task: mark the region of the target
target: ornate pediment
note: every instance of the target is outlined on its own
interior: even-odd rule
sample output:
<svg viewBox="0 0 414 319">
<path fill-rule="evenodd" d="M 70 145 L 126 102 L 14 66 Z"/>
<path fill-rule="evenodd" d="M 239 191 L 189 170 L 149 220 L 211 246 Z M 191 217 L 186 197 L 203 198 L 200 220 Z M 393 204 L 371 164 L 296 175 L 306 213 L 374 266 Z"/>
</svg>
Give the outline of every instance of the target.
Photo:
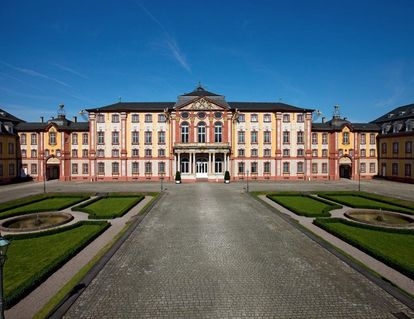
<svg viewBox="0 0 414 319">
<path fill-rule="evenodd" d="M 226 108 L 213 102 L 203 97 L 201 98 L 196 100 L 189 103 L 181 108 L 181 110 L 186 110 L 201 111 L 218 110 L 222 110 Z"/>
</svg>

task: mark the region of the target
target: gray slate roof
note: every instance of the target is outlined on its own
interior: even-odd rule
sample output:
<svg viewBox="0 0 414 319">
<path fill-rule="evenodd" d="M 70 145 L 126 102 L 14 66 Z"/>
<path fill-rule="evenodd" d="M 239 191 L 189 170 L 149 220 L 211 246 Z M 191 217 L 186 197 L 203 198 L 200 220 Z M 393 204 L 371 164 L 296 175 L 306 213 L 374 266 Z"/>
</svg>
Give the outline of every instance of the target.
<svg viewBox="0 0 414 319">
<path fill-rule="evenodd" d="M 373 123 L 382 123 L 389 122 L 397 120 L 405 120 L 410 118 L 414 118 L 414 104 L 411 104 L 407 105 L 398 107 L 374 120 Z"/>
<path fill-rule="evenodd" d="M 346 125 L 347 125 L 354 131 L 367 131 L 371 132 L 379 131 L 380 127 L 375 123 L 351 123 L 350 121 L 343 119 L 334 117 L 331 120 L 324 123 L 312 123 L 312 130 L 315 131 L 337 131 L 342 130 L 342 128 Z"/>
<path fill-rule="evenodd" d="M 89 131 L 89 123 L 87 122 L 74 122 L 66 120 L 68 121 L 62 125 L 58 123 L 53 123 L 56 124 L 59 130 L 64 131 Z M 47 126 L 52 123 L 44 122 L 46 123 L 36 122 L 23 122 L 25 123 L 20 123 L 16 126 L 16 130 L 21 132 L 26 131 L 40 131 L 45 130 Z"/>
<path fill-rule="evenodd" d="M 24 121 L 18 118 L 2 109 L 0 109 L 0 121 L 8 121 L 13 123 L 14 124 L 21 123 L 19 122 L 24 122 Z"/>
</svg>

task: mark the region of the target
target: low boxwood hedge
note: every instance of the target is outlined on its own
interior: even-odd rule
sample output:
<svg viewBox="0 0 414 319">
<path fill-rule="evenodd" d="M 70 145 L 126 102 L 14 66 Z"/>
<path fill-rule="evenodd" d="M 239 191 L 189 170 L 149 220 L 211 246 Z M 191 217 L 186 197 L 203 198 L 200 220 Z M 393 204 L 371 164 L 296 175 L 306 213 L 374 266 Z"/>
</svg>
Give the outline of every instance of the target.
<svg viewBox="0 0 414 319">
<path fill-rule="evenodd" d="M 265 196 L 274 201 L 280 205 L 288 209 L 298 215 L 309 217 L 329 217 L 332 215 L 329 213 L 331 210 L 343 208 L 341 206 L 328 201 L 321 198 L 314 197 L 304 193 L 296 192 L 282 192 L 278 193 L 270 193 Z M 319 213 L 311 212 L 308 210 L 303 210 L 293 205 L 290 205 L 283 201 L 278 200 L 277 196 L 294 197 L 304 197 L 315 201 L 320 202 L 326 205 Z"/>
<path fill-rule="evenodd" d="M 95 198 L 80 205 L 76 206 L 71 209 L 74 211 L 80 211 L 89 214 L 89 219 L 107 219 L 121 217 L 125 214 L 142 200 L 146 197 L 142 195 L 107 195 L 109 196 L 99 197 Z M 134 199 L 126 206 L 121 209 L 115 207 L 112 212 L 108 214 L 102 213 L 96 209 L 89 206 L 102 200 L 112 199 L 110 198 L 129 198 Z"/>
<path fill-rule="evenodd" d="M 407 266 L 407 258 L 413 258 L 412 252 L 414 248 L 412 238 L 410 241 L 404 240 L 402 245 L 399 245 L 398 249 L 402 252 L 405 247 L 407 249 L 403 251 L 411 253 L 410 257 L 404 255 L 399 262 L 398 258 L 390 256 L 384 253 L 385 247 L 382 252 L 379 248 L 369 247 L 369 244 L 365 244 L 362 239 L 358 240 L 356 235 L 352 236 L 352 234 L 341 231 L 332 226 L 334 225 L 332 224 L 339 223 L 359 229 L 372 230 L 377 232 L 381 232 L 391 234 L 409 235 L 414 236 L 414 229 L 407 229 L 385 228 L 373 225 L 356 223 L 351 221 L 340 218 L 317 218 L 312 222 L 314 224 L 366 253 L 379 260 L 391 267 L 413 279 L 414 279 L 414 260 L 410 260 Z M 378 242 L 378 246 L 380 246 L 380 233 L 374 233 L 372 239 Z M 390 240 L 385 240 L 385 244 L 390 243 Z M 396 249 L 388 248 L 392 251 L 396 251 Z M 407 247 L 402 246 L 406 243 Z"/>
<path fill-rule="evenodd" d="M 87 225 L 95 225 L 100 226 L 98 230 L 93 232 L 82 240 L 79 245 L 67 251 L 57 259 L 54 260 L 39 272 L 32 275 L 31 279 L 25 281 L 16 288 L 10 293 L 5 295 L 5 304 L 6 308 L 9 308 L 15 304 L 36 288 L 41 283 L 47 279 L 51 275 L 90 243 L 107 229 L 111 225 L 104 221 L 82 221 L 69 226 L 41 232 L 28 234 L 10 235 L 4 236 L 11 241 L 11 248 L 14 241 L 39 238 L 65 232 Z M 11 263 L 9 260 L 5 266 Z M 26 270 L 30 272 L 30 267 Z M 44 247 L 44 249 L 48 249 L 48 247 Z M 36 260 L 32 261 L 36 263 Z"/>
</svg>

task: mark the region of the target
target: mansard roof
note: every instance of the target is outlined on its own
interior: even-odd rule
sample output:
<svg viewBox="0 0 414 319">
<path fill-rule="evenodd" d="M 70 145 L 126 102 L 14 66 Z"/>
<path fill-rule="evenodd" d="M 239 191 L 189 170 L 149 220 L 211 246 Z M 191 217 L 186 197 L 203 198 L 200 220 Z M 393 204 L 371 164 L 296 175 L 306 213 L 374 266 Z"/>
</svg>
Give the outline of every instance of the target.
<svg viewBox="0 0 414 319">
<path fill-rule="evenodd" d="M 210 92 L 206 90 L 199 84 L 192 92 L 181 95 L 184 96 L 197 97 L 206 96 L 223 96 Z"/>
<path fill-rule="evenodd" d="M 240 111 L 263 111 L 278 112 L 276 111 L 283 112 L 310 112 L 314 110 L 305 108 L 301 108 L 283 103 L 275 102 L 228 102 L 232 109 L 237 109 Z"/>
<path fill-rule="evenodd" d="M 137 111 L 135 112 L 156 111 L 161 111 L 165 109 L 170 109 L 174 107 L 175 102 L 117 102 L 119 103 L 112 104 L 105 106 L 88 109 L 85 111 L 92 112 L 121 112 L 125 111 L 126 112 L 130 112 Z"/>
<path fill-rule="evenodd" d="M 16 125 L 16 130 L 20 132 L 35 131 L 43 131 L 47 129 L 51 125 L 55 125 L 59 131 L 68 131 L 72 132 L 77 131 L 89 131 L 89 122 L 75 122 L 68 120 L 65 118 L 57 119 L 52 119 L 47 122 L 23 122 Z"/>
<path fill-rule="evenodd" d="M 379 123 L 391 122 L 399 120 L 404 120 L 412 118 L 414 119 L 414 103 L 407 105 L 398 107 L 387 113 L 382 116 L 371 122 L 381 124 Z"/>
<path fill-rule="evenodd" d="M 21 123 L 19 122 L 24 122 L 24 121 L 18 118 L 2 109 L 0 109 L 0 121 L 11 122 L 14 124 Z"/>
<path fill-rule="evenodd" d="M 379 130 L 379 126 L 375 123 L 352 123 L 346 119 L 334 116 L 331 120 L 324 123 L 312 123 L 312 131 L 338 131 L 342 130 L 346 125 L 353 131 L 359 131 L 363 132 L 366 131 L 370 132 Z"/>
</svg>

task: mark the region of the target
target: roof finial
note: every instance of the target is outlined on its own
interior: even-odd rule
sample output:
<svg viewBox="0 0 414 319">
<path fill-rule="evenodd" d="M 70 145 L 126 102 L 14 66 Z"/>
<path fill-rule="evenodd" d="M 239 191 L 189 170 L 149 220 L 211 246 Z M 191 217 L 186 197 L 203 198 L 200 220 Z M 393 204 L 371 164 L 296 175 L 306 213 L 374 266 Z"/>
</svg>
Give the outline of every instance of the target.
<svg viewBox="0 0 414 319">
<path fill-rule="evenodd" d="M 340 107 L 337 103 L 334 107 L 333 117 L 336 118 L 338 118 L 339 120 L 340 116 Z"/>
<path fill-rule="evenodd" d="M 119 103 L 123 102 L 122 101 L 122 97 L 119 97 Z"/>
<path fill-rule="evenodd" d="M 202 85 L 200 80 L 198 83 L 198 85 L 196 89 L 198 91 L 204 90 L 203 86 Z"/>
</svg>

